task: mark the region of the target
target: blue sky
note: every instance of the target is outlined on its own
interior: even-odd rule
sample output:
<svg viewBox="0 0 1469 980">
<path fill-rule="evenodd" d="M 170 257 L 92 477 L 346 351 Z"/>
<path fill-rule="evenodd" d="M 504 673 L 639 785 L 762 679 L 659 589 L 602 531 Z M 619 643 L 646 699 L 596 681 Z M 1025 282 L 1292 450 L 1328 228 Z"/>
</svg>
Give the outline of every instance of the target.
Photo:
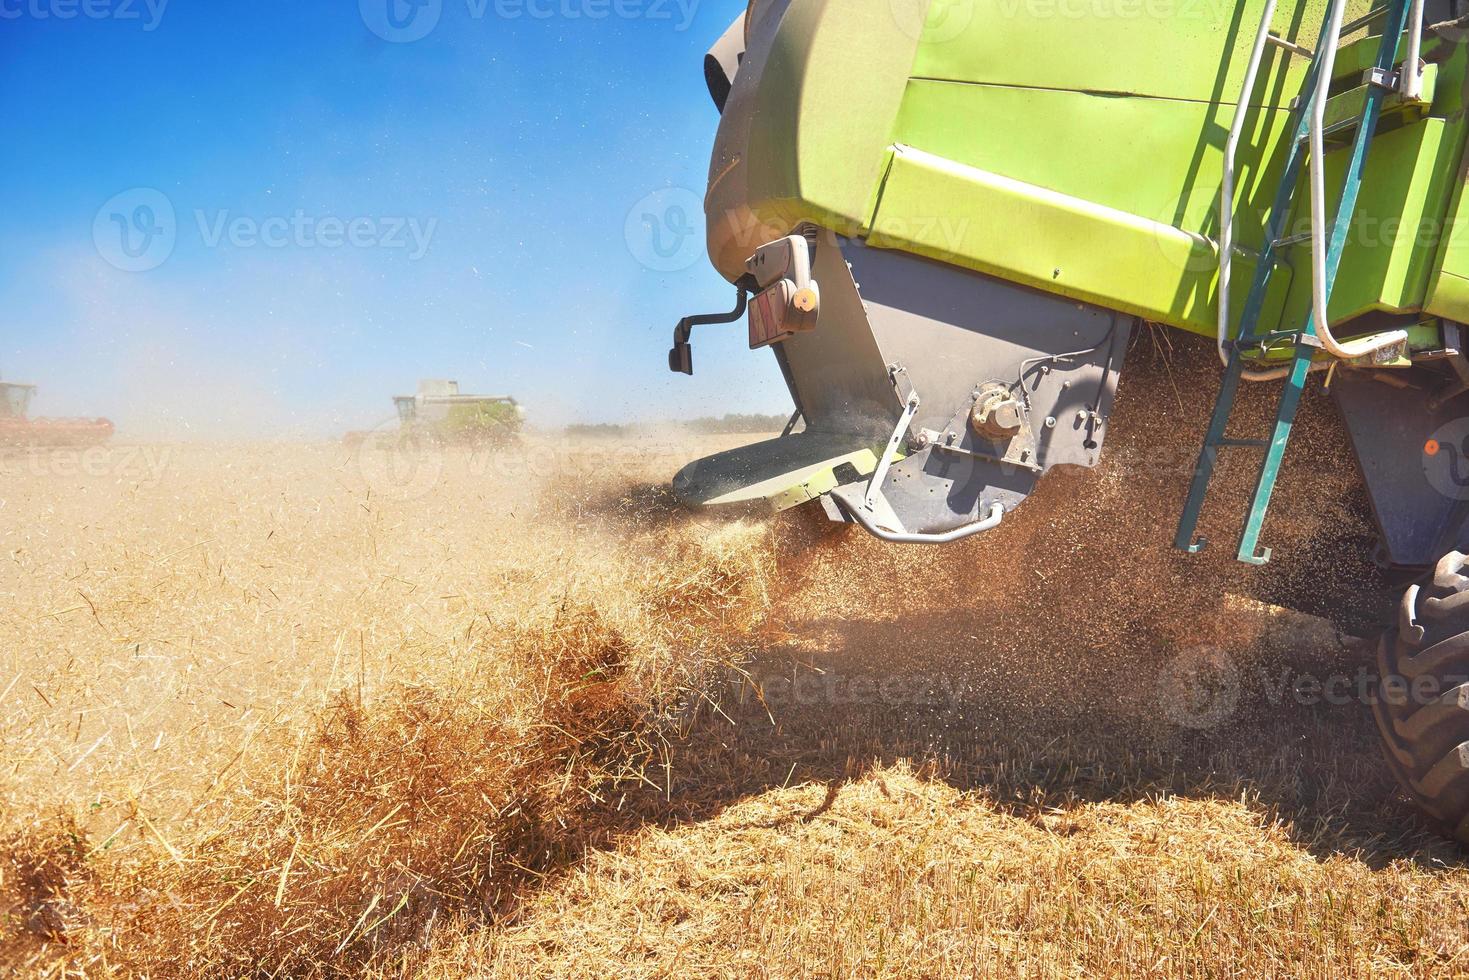
<svg viewBox="0 0 1469 980">
<path fill-rule="evenodd" d="M 540 424 L 786 410 L 790 404 L 770 354 L 745 351 L 743 327 L 707 328 L 698 336 L 694 379 L 668 374 L 664 358 L 673 324 L 681 314 L 729 308 L 733 292 L 703 260 L 701 196 L 717 117 L 702 83 L 702 53 L 745 5 L 741 0 L 0 0 L 0 203 L 0 377 L 40 384 L 37 414 L 109 415 L 136 436 L 332 435 L 388 419 L 391 394 L 411 391 L 419 377 L 456 377 L 468 391 L 516 394 Z M 697 233 L 676 251 L 679 213 Z"/>
</svg>

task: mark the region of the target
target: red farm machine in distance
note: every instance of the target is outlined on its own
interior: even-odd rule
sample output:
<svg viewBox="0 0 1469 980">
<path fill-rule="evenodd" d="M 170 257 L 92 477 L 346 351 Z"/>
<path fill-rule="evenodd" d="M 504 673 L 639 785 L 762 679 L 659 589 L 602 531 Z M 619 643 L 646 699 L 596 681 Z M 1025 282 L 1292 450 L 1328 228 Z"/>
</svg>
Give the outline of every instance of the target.
<svg viewBox="0 0 1469 980">
<path fill-rule="evenodd" d="M 35 385 L 0 382 L 0 450 L 19 448 L 87 448 L 104 444 L 111 438 L 115 430 L 113 423 L 105 418 L 30 418 L 28 414 L 30 403 L 37 390 Z"/>
</svg>

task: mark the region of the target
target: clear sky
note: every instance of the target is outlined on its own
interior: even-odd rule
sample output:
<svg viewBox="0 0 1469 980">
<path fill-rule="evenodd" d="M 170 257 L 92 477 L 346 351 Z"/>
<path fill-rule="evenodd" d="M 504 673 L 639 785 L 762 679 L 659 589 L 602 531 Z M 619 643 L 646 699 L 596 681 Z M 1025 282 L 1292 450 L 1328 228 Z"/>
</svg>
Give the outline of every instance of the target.
<svg viewBox="0 0 1469 980">
<path fill-rule="evenodd" d="M 734 294 L 703 258 L 701 200 L 717 115 L 702 83 L 702 54 L 744 6 L 744 0 L 0 0 L 0 378 L 40 384 L 35 414 L 113 416 L 125 434 L 171 436 L 332 435 L 391 417 L 390 395 L 412 391 L 419 377 L 456 377 L 468 392 L 517 395 L 540 424 L 788 410 L 789 402 L 770 353 L 746 351 L 743 326 L 706 328 L 697 336 L 695 377 L 668 374 L 664 357 L 675 320 L 685 313 L 728 309 Z"/>
</svg>

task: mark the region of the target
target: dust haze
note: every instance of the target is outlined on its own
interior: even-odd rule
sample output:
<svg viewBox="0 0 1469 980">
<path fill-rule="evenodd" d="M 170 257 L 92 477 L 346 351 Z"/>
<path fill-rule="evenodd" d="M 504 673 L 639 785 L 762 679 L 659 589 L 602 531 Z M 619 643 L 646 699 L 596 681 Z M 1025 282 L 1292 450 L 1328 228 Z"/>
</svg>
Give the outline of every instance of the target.
<svg viewBox="0 0 1469 980">
<path fill-rule="evenodd" d="M 134 438 L 86 451 L 7 453 L 1 495 L 0 739 L 4 742 L 0 961 L 22 973 L 147 975 L 581 975 L 739 972 L 752 921 L 774 972 L 893 974 L 892 950 L 956 972 L 984 948 L 1014 968 L 1128 972 L 1186 938 L 1262 970 L 1390 967 L 1431 974 L 1452 945 L 1436 924 L 1464 899 L 1469 882 L 1430 863 L 1457 860 L 1396 801 L 1363 704 L 1303 700 L 1297 679 L 1348 676 L 1371 659 L 1362 624 L 1377 612 L 1341 604 L 1376 573 L 1335 560 L 1343 535 L 1367 535 L 1365 505 L 1325 398 L 1313 391 L 1267 532 L 1282 560 L 1262 577 L 1233 563 L 1226 547 L 1193 559 L 1168 548 L 1215 369 L 1212 350 L 1142 330 L 1133 344 L 1103 467 L 1055 475 L 995 532 L 945 549 L 892 548 L 804 509 L 780 515 L 689 513 L 664 488 L 680 464 L 763 434 L 706 434 L 676 422 L 609 433 L 528 431 L 495 446 L 432 445 L 409 451 L 375 440 L 151 442 Z M 804 926 L 834 895 L 898 909 L 887 953 L 860 929 L 844 957 Z M 1268 952 L 1240 942 L 1259 923 L 1287 932 L 1313 921 L 1317 937 Z M 900 895 L 915 887 L 930 895 L 936 923 L 916 923 Z M 874 884 L 860 894 L 815 870 L 834 861 Z M 1218 500 L 1238 500 L 1249 472 L 1223 470 Z M 1206 534 L 1227 544 L 1232 510 L 1206 513 Z M 1080 918 L 1099 922 L 1090 942 L 1061 928 Z M 1390 899 L 1399 912 L 1388 922 L 1370 912 Z"/>
</svg>

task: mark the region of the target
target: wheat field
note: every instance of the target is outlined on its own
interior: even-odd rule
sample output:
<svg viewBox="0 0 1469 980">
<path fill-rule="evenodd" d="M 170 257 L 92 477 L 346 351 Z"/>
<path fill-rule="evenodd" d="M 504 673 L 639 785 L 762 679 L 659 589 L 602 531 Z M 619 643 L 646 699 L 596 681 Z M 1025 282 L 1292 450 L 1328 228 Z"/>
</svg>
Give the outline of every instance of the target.
<svg viewBox="0 0 1469 980">
<path fill-rule="evenodd" d="M 1469 877 L 1461 853 L 1413 816 L 1380 766 L 1368 711 L 1356 698 L 1305 697 L 1300 680 L 1351 676 L 1371 655 L 1367 643 L 1259 599 L 1222 560 L 1206 574 L 1161 546 L 1178 475 L 1121 453 L 1103 472 L 1065 478 L 986 539 L 936 551 L 890 548 L 798 513 L 778 517 L 686 514 L 659 489 L 687 456 L 741 441 L 667 433 L 620 440 L 535 438 L 499 451 L 442 450 L 411 459 L 330 444 L 143 446 L 6 457 L 0 465 L 0 970 L 36 976 L 728 977 L 1029 975 L 1317 976 L 1469 974 Z M 1288 485 L 1277 518 L 1305 555 L 1359 503 L 1347 491 L 1293 495 Z M 1285 562 L 1265 593 L 1359 570 Z M 1199 700 L 1200 663 L 1215 685 Z M 1081 494 L 1097 505 L 1062 516 Z"/>
</svg>

